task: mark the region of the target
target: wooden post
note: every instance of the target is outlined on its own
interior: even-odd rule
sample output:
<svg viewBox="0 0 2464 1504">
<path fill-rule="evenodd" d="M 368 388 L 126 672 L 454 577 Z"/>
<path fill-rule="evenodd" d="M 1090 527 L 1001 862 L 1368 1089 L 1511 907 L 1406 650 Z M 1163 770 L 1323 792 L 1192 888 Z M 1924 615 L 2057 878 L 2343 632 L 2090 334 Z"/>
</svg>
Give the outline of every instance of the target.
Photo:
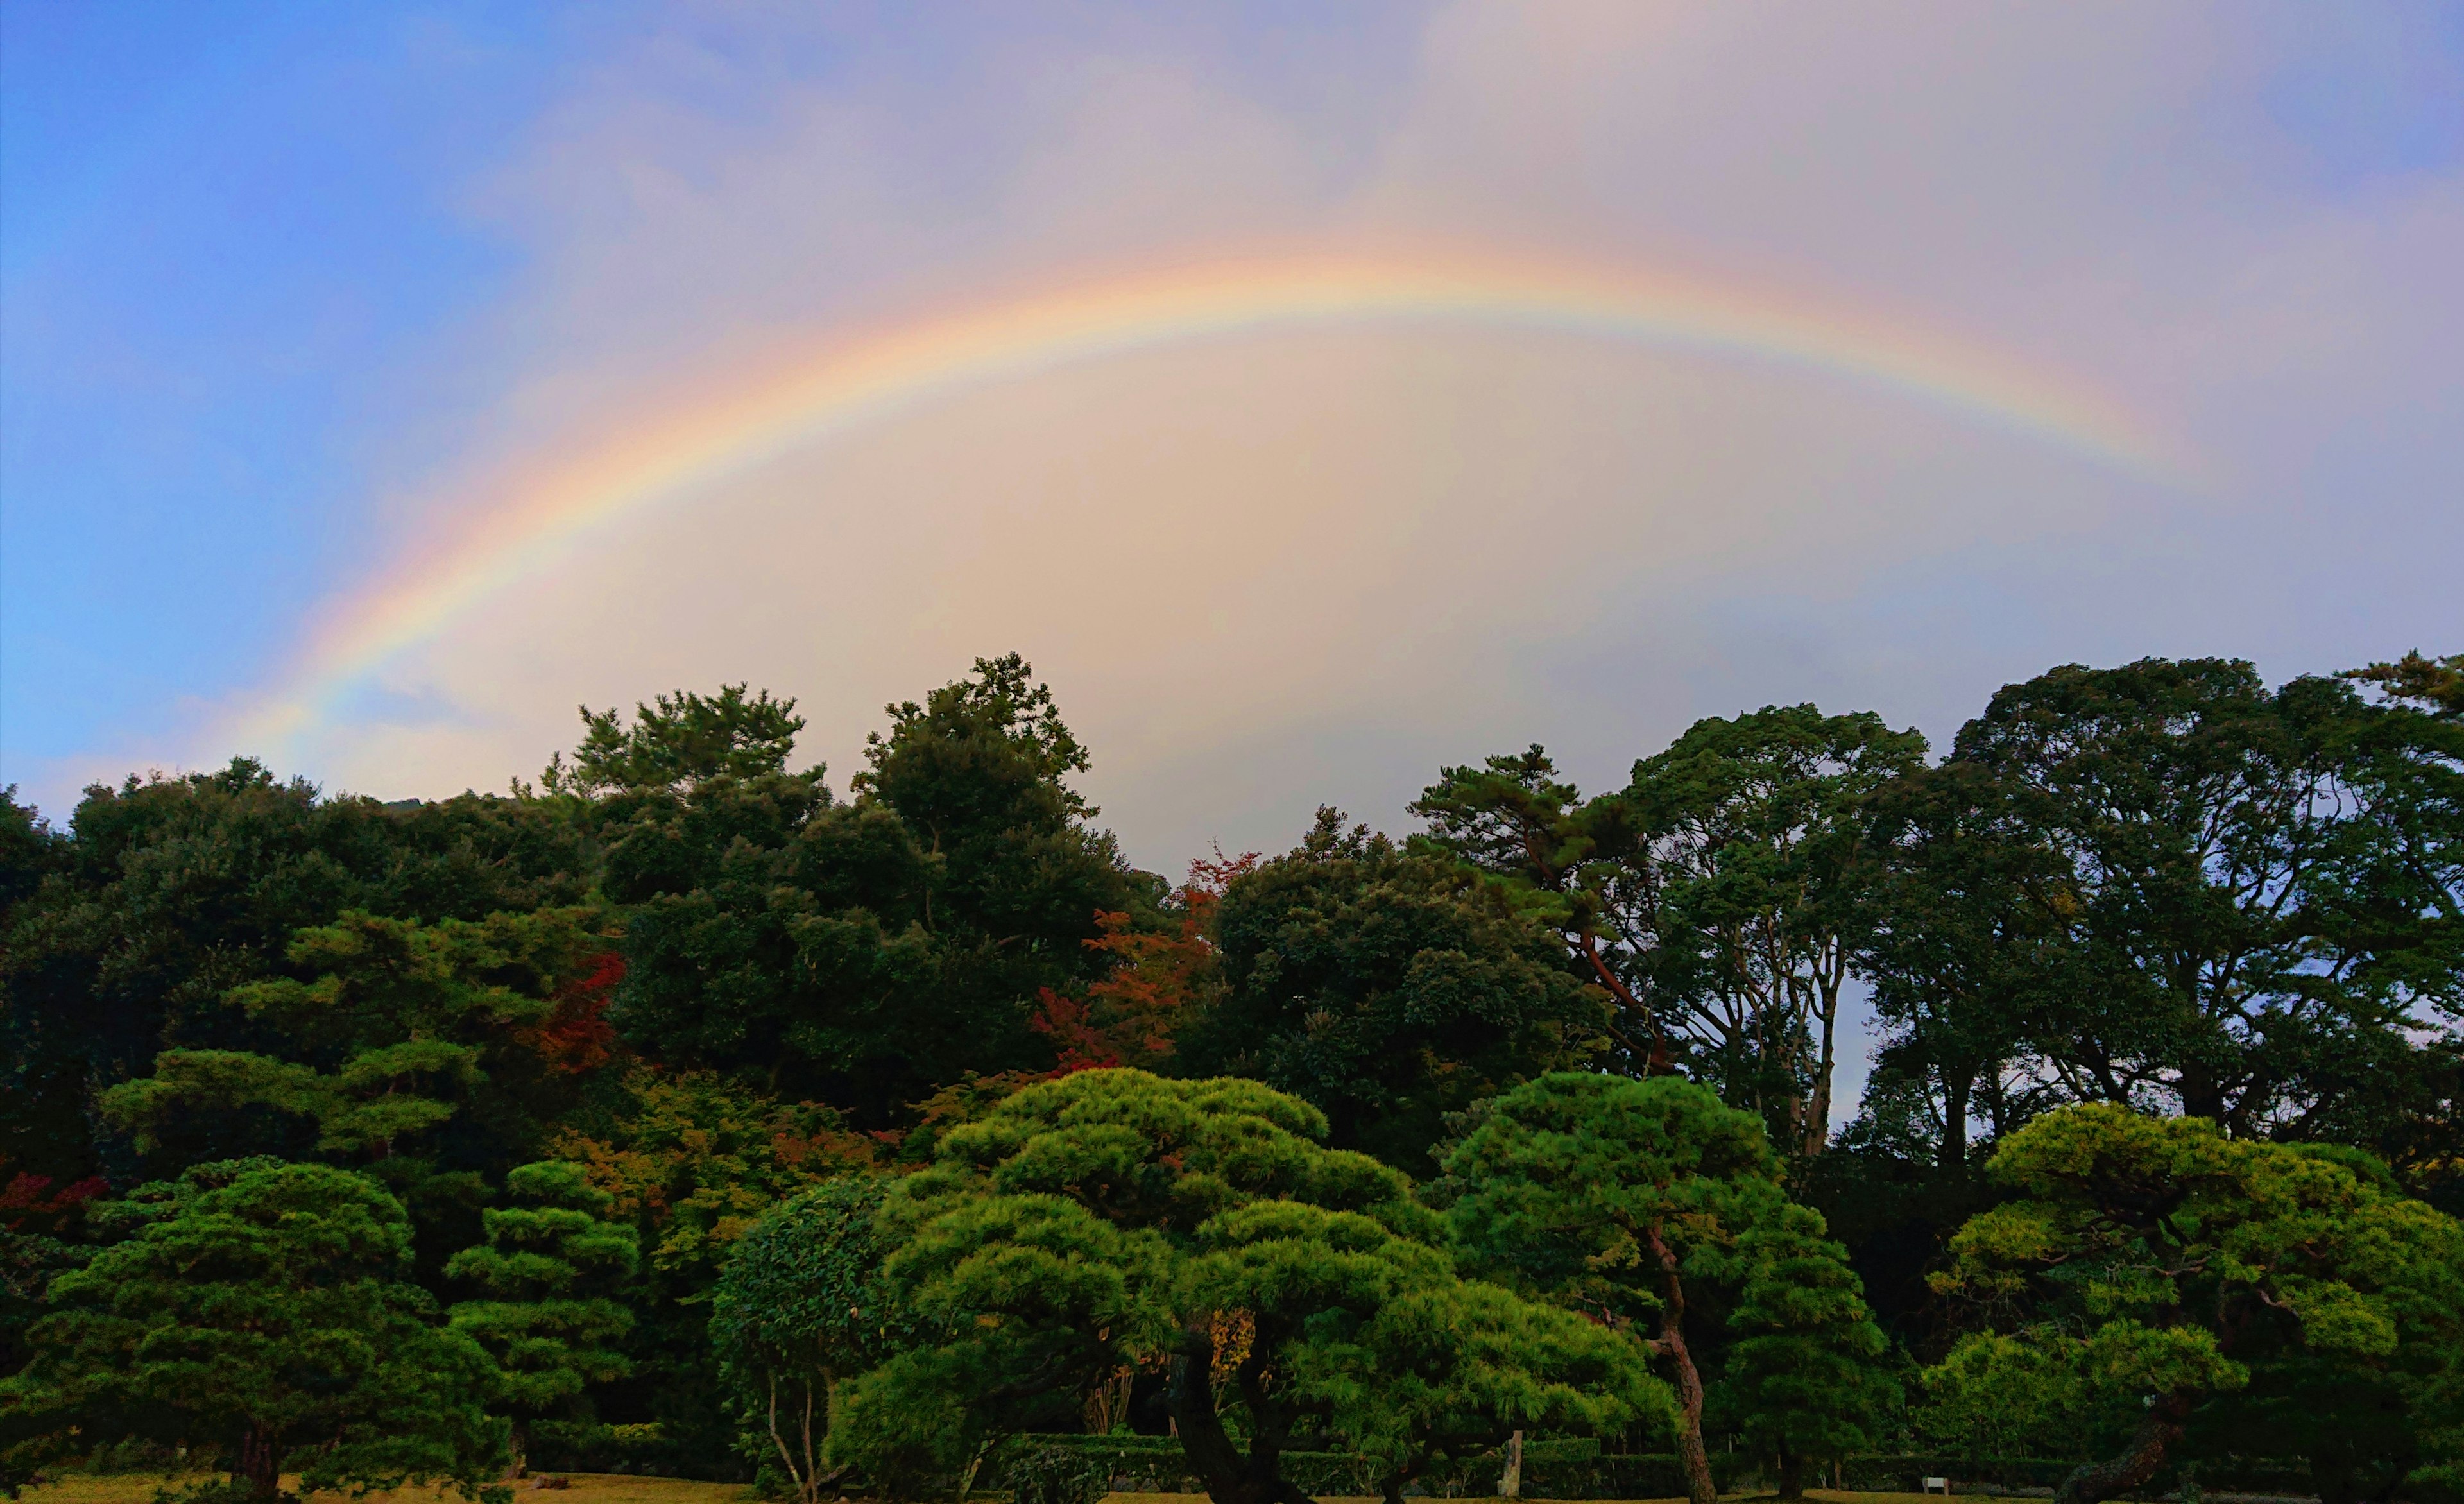
<svg viewBox="0 0 2464 1504">
<path fill-rule="evenodd" d="M 1523 1431 L 1518 1429 L 1512 1432 L 1507 1446 L 1507 1459 L 1505 1471 L 1500 1484 L 1500 1496 L 1511 1499 L 1521 1497 L 1522 1472 Z"/>
</svg>

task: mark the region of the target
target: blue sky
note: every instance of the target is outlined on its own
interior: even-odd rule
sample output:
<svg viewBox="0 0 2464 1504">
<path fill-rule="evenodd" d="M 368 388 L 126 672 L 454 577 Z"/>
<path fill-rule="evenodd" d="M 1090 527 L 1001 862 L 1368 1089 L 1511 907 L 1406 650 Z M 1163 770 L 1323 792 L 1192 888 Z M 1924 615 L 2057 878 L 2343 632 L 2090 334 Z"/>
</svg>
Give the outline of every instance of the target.
<svg viewBox="0 0 2464 1504">
<path fill-rule="evenodd" d="M 396 795 L 500 785 L 570 738 L 571 707 L 751 675 L 805 697 L 818 754 L 845 768 L 881 704 L 1016 645 L 1050 673 L 1097 750 L 1096 793 L 1140 860 L 1171 868 L 1204 844 L 1280 845 L 1325 798 L 1386 824 L 1436 763 L 1544 738 L 1596 785 L 1696 717 L 1808 697 L 1947 733 L 1999 683 L 2059 660 L 2231 652 L 2281 678 L 2464 637 L 2451 579 L 2464 523 L 2464 7 L 1881 7 L 1821 21 L 1787 7 L 1142 6 L 121 5 L 0 3 L 0 772 L 64 819 L 83 781 L 253 752 L 333 785 Z M 1164 355 L 909 417 L 578 552 L 364 687 L 362 719 L 254 745 L 238 727 L 323 621 L 488 505 L 490 477 L 552 457 L 759 349 L 771 330 L 866 326 L 1084 268 L 1359 239 L 1499 243 L 1597 260 L 1718 268 L 1907 321 L 2098 387 L 2201 449 L 2222 478 L 2207 495 L 2169 495 L 1853 392 L 1657 356 L 1419 331 Z M 1231 574 L 1118 541 L 1181 505 L 1258 513 Z M 987 552 L 1018 517 L 1062 519 L 1106 542 L 1052 551 L 1026 583 Z M 1119 595 L 1119 624 L 1047 605 Z"/>
</svg>

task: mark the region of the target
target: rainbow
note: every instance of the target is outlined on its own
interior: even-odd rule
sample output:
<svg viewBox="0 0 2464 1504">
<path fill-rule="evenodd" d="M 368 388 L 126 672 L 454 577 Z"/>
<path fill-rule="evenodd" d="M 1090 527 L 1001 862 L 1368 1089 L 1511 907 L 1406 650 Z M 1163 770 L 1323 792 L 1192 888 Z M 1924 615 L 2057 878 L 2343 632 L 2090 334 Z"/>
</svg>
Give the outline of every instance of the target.
<svg viewBox="0 0 2464 1504">
<path fill-rule="evenodd" d="M 1780 366 L 1869 385 L 2161 483 L 2188 483 L 2193 465 L 2116 404 L 2082 386 L 1908 326 L 1761 289 L 1649 271 L 1609 270 L 1450 252 L 1409 254 L 1258 257 L 1097 281 L 790 351 L 717 395 L 677 405 L 644 421 L 613 425 L 604 445 L 502 480 L 489 490 L 506 498 L 449 546 L 382 584 L 315 635 L 258 728 L 281 736 L 321 718 L 336 699 L 398 654 L 430 638 L 482 601 L 551 566 L 589 535 L 630 517 L 687 502 L 731 476 L 900 411 L 970 388 L 1164 344 L 1296 327 L 1398 322 L 1501 327 L 1639 343 L 1682 353 Z"/>
</svg>

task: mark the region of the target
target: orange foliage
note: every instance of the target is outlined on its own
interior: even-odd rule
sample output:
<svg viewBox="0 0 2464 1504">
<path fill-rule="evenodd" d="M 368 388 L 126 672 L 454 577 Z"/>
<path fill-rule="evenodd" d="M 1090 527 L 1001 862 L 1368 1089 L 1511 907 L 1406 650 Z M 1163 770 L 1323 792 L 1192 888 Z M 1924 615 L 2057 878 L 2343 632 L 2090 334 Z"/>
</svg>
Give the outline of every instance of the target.
<svg viewBox="0 0 2464 1504">
<path fill-rule="evenodd" d="M 1257 867 L 1258 852 L 1225 858 L 1219 850 L 1214 859 L 1193 861 L 1189 878 L 1174 895 L 1169 906 L 1178 920 L 1174 930 L 1158 933 L 1133 930 L 1129 914 L 1099 912 L 1095 917 L 1102 935 L 1085 943 L 1114 960 L 1113 969 L 1075 997 L 1042 988 L 1032 1027 L 1055 1039 L 1059 1056 L 1056 1075 L 1087 1069 L 1152 1065 L 1173 1053 L 1175 1033 L 1195 1007 L 1212 999 L 1219 983 L 1219 958 L 1211 934 L 1213 911 L 1230 882 Z"/>
</svg>

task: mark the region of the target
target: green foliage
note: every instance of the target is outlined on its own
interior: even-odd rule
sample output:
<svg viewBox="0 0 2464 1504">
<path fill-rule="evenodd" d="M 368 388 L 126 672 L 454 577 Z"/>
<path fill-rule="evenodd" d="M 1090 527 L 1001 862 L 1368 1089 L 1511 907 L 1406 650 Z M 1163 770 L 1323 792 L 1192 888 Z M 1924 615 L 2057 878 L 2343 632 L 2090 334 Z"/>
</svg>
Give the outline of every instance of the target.
<svg viewBox="0 0 2464 1504">
<path fill-rule="evenodd" d="M 774 699 L 766 690 L 747 698 L 745 683 L 724 686 L 715 697 L 688 692 L 658 696 L 655 706 L 637 704 L 635 724 L 625 727 L 619 710 L 582 713 L 587 730 L 569 769 L 559 755 L 541 777 L 550 792 L 586 795 L 686 789 L 718 779 L 745 780 L 782 773 L 804 719 L 793 715 L 794 699 Z"/>
<path fill-rule="evenodd" d="M 2464 1207 L 2464 659 L 2417 654 L 2274 689 L 2223 659 L 2060 669 L 2001 692 L 1938 767 L 1877 719 L 1786 707 L 1700 723 L 1605 797 L 1585 797 L 1538 749 L 1443 771 L 1417 807 L 1429 829 L 1401 850 L 1331 816 L 1291 854 L 1208 864 L 1178 896 L 1126 865 L 1073 784 L 1091 761 L 1023 659 L 1001 657 L 890 715 L 845 803 L 794 759 L 795 705 L 742 685 L 596 714 L 540 798 L 332 799 L 254 764 L 94 789 L 62 828 L 0 796 L 0 1372 L 32 1362 L 0 1422 L 1 1484 L 49 1448 L 222 1441 L 133 1385 L 179 1346 L 80 1279 L 198 1228 L 212 1199 L 319 1160 L 393 1191 L 414 1259 L 379 1276 L 380 1360 L 437 1324 L 419 1292 L 462 1299 L 441 1365 L 500 1357 L 485 1389 L 547 1458 L 722 1476 L 784 1466 L 808 1493 L 851 1460 L 891 1490 L 960 1482 L 1001 1434 L 1176 1417 L 1226 1502 L 1477 1483 L 1498 1427 L 1651 1429 L 1669 1407 L 1647 1365 L 1678 1381 L 1678 1463 L 1531 1453 L 1531 1492 L 1705 1491 L 1721 1465 L 1815 1464 L 1881 1438 L 1902 1351 L 1936 1358 L 1906 1422 L 1928 1443 L 2043 1483 L 2011 1449 L 2109 1457 L 2068 1490 L 2306 1486 L 2330 1504 L 2432 1495 L 2464 1467 L 2464 1347 L 2452 1212 Z M 1858 1122 L 1826 1147 L 1831 1032 L 1849 972 L 1869 983 L 1885 1033 Z M 282 1270 L 206 1262 L 144 1276 L 231 1286 L 174 1323 L 286 1306 Z M 108 1317 L 125 1374 L 74 1401 L 55 1380 Z M 1403 1181 L 1449 1132 L 1451 1247 Z M 2027 1126 L 2078 1099 L 2214 1116 L 2216 1130 L 2080 1117 Z M 337 1410 L 311 1431 L 371 1476 L 373 1436 Z M 348 1363 L 321 1295 L 296 1312 L 316 1362 Z M 1256 1083 L 1054 1074 L 1127 1061 Z M 872 1210 L 890 1161 L 933 1166 Z M 1560 1066 L 1650 1079 L 1563 1088 Z M 1701 1407 L 1741 1451 L 1703 1456 Z"/>
<path fill-rule="evenodd" d="M 1972 1219 L 1952 1241 L 1953 1264 L 1936 1279 L 1943 1293 L 2084 1334 L 2072 1360 L 2094 1393 L 2147 1397 L 2128 1451 L 2112 1461 L 2081 1468 L 2063 1487 L 2065 1504 L 2084 1504 L 2143 1484 L 2172 1453 L 2194 1420 L 2222 1426 L 2255 1374 L 2278 1384 L 2299 1368 L 2343 1374 L 2347 1383 L 2394 1382 L 2428 1400 L 2452 1382 L 2464 1348 L 2464 1224 L 2383 1188 L 2384 1177 L 2362 1177 L 2334 1158 L 2290 1146 L 2230 1139 L 2203 1119 L 2145 1117 L 2112 1104 L 2087 1104 L 2045 1116 L 2001 1143 L 1989 1167 L 2015 1198 Z"/>
<path fill-rule="evenodd" d="M 1826 1142 L 1840 995 L 1848 977 L 1859 916 L 1856 900 L 1869 865 L 1862 800 L 1922 761 L 1925 742 L 1916 732 L 1892 732 L 1871 712 L 1830 718 L 1804 704 L 1699 721 L 1661 753 L 1638 761 L 1625 789 L 1584 803 L 1536 745 L 1521 756 L 1490 758 L 1483 768 L 1449 767 L 1412 807 L 1430 821 L 1429 845 L 1518 886 L 1529 910 L 1558 925 L 1579 963 L 1617 996 L 1627 1069 L 1659 1073 L 1678 1062 L 1734 1104 L 1757 1111 L 1788 1153 L 1813 1155 Z"/>
<path fill-rule="evenodd" d="M 568 1076 L 541 1053 L 541 1033 L 609 945 L 588 909 L 545 909 L 429 924 L 356 913 L 298 933 L 288 949 L 289 961 L 316 980 L 269 979 L 233 989 L 229 1004 L 265 1027 L 270 1052 L 174 1049 L 156 1057 L 153 1073 L 115 1086 L 100 1097 L 106 1119 L 130 1132 L 139 1150 L 187 1158 L 202 1142 L 233 1143 L 360 1164 L 420 1208 L 462 1205 L 476 1195 L 479 1182 L 538 1150 L 550 1115 L 573 1101 Z"/>
<path fill-rule="evenodd" d="M 1826 1238 L 1819 1214 L 1793 1204 L 1739 1238 L 1735 1257 L 1746 1272 L 1726 1323 L 1733 1338 L 1713 1400 L 1716 1413 L 1732 1421 L 1739 1436 L 1757 1454 L 1774 1459 L 1781 1497 L 1801 1497 L 1807 1463 L 1833 1463 L 1876 1446 L 1902 1396 L 1883 1367 L 1888 1341 L 1870 1316 L 1843 1248 Z"/>
<path fill-rule="evenodd" d="M 127 1434 L 221 1447 L 237 1492 L 271 1499 L 282 1470 L 297 1468 L 305 1489 L 391 1488 L 407 1479 L 448 1482 L 473 1498 L 503 1465 L 505 1427 L 483 1409 L 495 1377 L 486 1353 L 464 1334 L 435 1324 L 433 1301 L 408 1282 L 408 1223 L 399 1203 L 364 1178 L 326 1166 L 294 1164 L 246 1170 L 224 1185 L 195 1193 L 175 1210 L 53 1284 L 53 1312 L 34 1326 L 35 1360 L 0 1389 L 11 1429 L 35 1433 L 31 1449 L 82 1448 Z"/>
<path fill-rule="evenodd" d="M 2107 1443 L 2091 1409 L 2096 1400 L 2084 1363 L 2084 1343 L 2055 1331 L 2030 1331 L 2021 1336 L 1983 1331 L 1963 1337 L 1940 1361 L 1920 1375 L 1922 1397 L 1909 1417 L 1918 1435 L 1931 1446 L 1971 1456 L 2079 1456 Z"/>
<path fill-rule="evenodd" d="M 1727 1400 L 1745 1429 L 1782 1457 L 1837 1455 L 1865 1434 L 1859 1421 L 1885 1397 L 1862 1369 L 1883 1347 L 1839 1249 L 1824 1240 L 1819 1216 L 1788 1202 L 1759 1117 L 1723 1104 L 1708 1088 L 1677 1079 L 1554 1073 L 1511 1091 L 1472 1116 L 1445 1160 L 1450 1214 L 1463 1249 L 1610 1325 L 1656 1329 L 1648 1348 L 1673 1371 L 1679 1399 L 1677 1445 L 1698 1504 L 1717 1493 L 1703 1438 L 1704 1367 L 1688 1341 L 1688 1306 L 1715 1288 L 1745 1288 L 1735 1317 L 1746 1338 Z"/>
<path fill-rule="evenodd" d="M 634 1317 L 613 1295 L 639 1262 L 636 1229 L 605 1218 L 613 1197 L 589 1183 L 581 1165 L 561 1161 L 542 1161 L 517 1167 L 506 1179 L 509 1205 L 483 1213 L 486 1242 L 454 1254 L 444 1274 L 487 1292 L 487 1298 L 458 1302 L 448 1312 L 451 1327 L 473 1338 L 494 1357 L 499 1370 L 498 1404 L 520 1419 L 578 1414 L 586 1385 L 626 1376 L 632 1363 L 615 1345 L 630 1331 Z"/>
<path fill-rule="evenodd" d="M 1232 881 L 1215 915 L 1224 993 L 1177 1042 L 1189 1071 L 1250 1075 L 1308 1100 L 1327 1115 L 1333 1145 L 1366 1151 L 1408 1172 L 1427 1173 L 1446 1115 L 1545 1072 L 1580 1065 L 1605 1049 L 1606 999 L 1567 971 L 1557 944 L 1515 908 L 1505 890 L 1450 861 L 1407 852 L 1359 827 L 1346 832 L 1339 811 L 1320 809 L 1314 829 L 1295 851 Z"/>
<path fill-rule="evenodd" d="M 300 929 L 333 923 L 348 911 L 430 921 L 576 904 L 587 892 L 588 841 L 566 808 L 550 802 L 467 795 L 434 804 L 322 797 L 304 781 L 277 782 L 260 763 L 241 759 L 220 771 L 89 787 L 67 835 L 28 826 L 9 848 L 14 899 L 0 921 L 0 1127 L 18 1164 L 64 1183 L 102 1169 L 122 1180 L 140 1179 L 119 1142 L 95 1139 L 87 1114 L 93 1094 L 145 1072 L 165 1047 L 285 1055 L 273 1023 L 225 1004 L 233 987 L 296 973 L 286 953 Z M 221 1117 L 198 1125 L 150 1166 L 160 1174 L 265 1147 L 263 1124 Z"/>
<path fill-rule="evenodd" d="M 875 1231 L 875 1219 L 890 1187 L 883 1178 L 852 1175 L 821 1184 L 773 1208 L 737 1242 L 713 1293 L 710 1326 L 712 1347 L 737 1404 L 741 1448 L 759 1464 L 776 1457 L 801 1497 L 814 1500 L 825 1481 L 820 1452 L 834 1382 L 873 1367 L 915 1343 L 922 1329 L 882 1267 L 890 1247 Z"/>
<path fill-rule="evenodd" d="M 835 805 L 816 771 L 792 775 L 749 763 L 685 784 L 611 792 L 599 811 L 607 843 L 605 893 L 627 908 L 628 971 L 613 1017 L 636 1048 L 673 1066 L 747 1074 L 780 1096 L 829 1099 L 869 1128 L 899 1122 L 910 1105 L 971 1069 L 986 1073 L 1049 1067 L 1054 1048 L 1030 1027 L 1042 989 L 1069 990 L 1107 968 L 1087 943 L 1099 938 L 1098 914 L 1151 911 L 1162 885 L 1127 869 L 1110 837 L 1084 824 L 1093 812 L 1063 781 L 1086 761 L 1024 663 L 1014 657 L 979 662 L 977 673 L 916 704 L 891 706 L 892 731 L 872 741 L 854 804 Z"/>
<path fill-rule="evenodd" d="M 2012 833 L 2058 856 L 2056 872 L 2023 891 L 2054 940 L 2023 980 L 2030 1036 L 2078 1094 L 2135 1105 L 2168 1105 L 2242 1136 L 2306 1128 L 2371 1099 L 2370 1077 L 2417 1068 L 2410 1033 L 2464 1000 L 2464 725 L 2400 706 L 2369 706 L 2344 682 L 2304 677 L 2271 693 L 2244 661 L 2151 659 L 2107 671 L 2068 666 L 2004 690 L 1956 739 L 1953 759 L 1987 778 Z M 2382 1127 L 2354 1122 L 2336 1138 Z"/>
<path fill-rule="evenodd" d="M 1292 1497 L 1277 1463 L 1299 1425 L 1325 1426 L 1377 1452 L 1401 1476 L 1431 1453 L 1529 1424 L 1619 1429 L 1662 1403 L 1634 1348 L 1573 1316 L 1461 1284 L 1438 1241 L 1441 1226 L 1397 1173 L 1362 1155 L 1321 1147 L 1326 1119 L 1300 1100 L 1244 1080 L 1167 1081 L 1136 1071 L 1091 1071 L 1028 1088 L 942 1139 L 935 1166 L 906 1181 L 884 1210 L 884 1231 L 902 1243 L 887 1268 L 939 1337 L 847 1385 L 833 1419 L 831 1453 L 892 1483 L 960 1469 L 1001 1436 L 1075 1413 L 1085 1394 L 1125 1366 L 1169 1361 L 1171 1407 L 1193 1467 L 1221 1504 Z M 1233 1441 L 1226 1409 L 1248 1445 Z"/>
</svg>

